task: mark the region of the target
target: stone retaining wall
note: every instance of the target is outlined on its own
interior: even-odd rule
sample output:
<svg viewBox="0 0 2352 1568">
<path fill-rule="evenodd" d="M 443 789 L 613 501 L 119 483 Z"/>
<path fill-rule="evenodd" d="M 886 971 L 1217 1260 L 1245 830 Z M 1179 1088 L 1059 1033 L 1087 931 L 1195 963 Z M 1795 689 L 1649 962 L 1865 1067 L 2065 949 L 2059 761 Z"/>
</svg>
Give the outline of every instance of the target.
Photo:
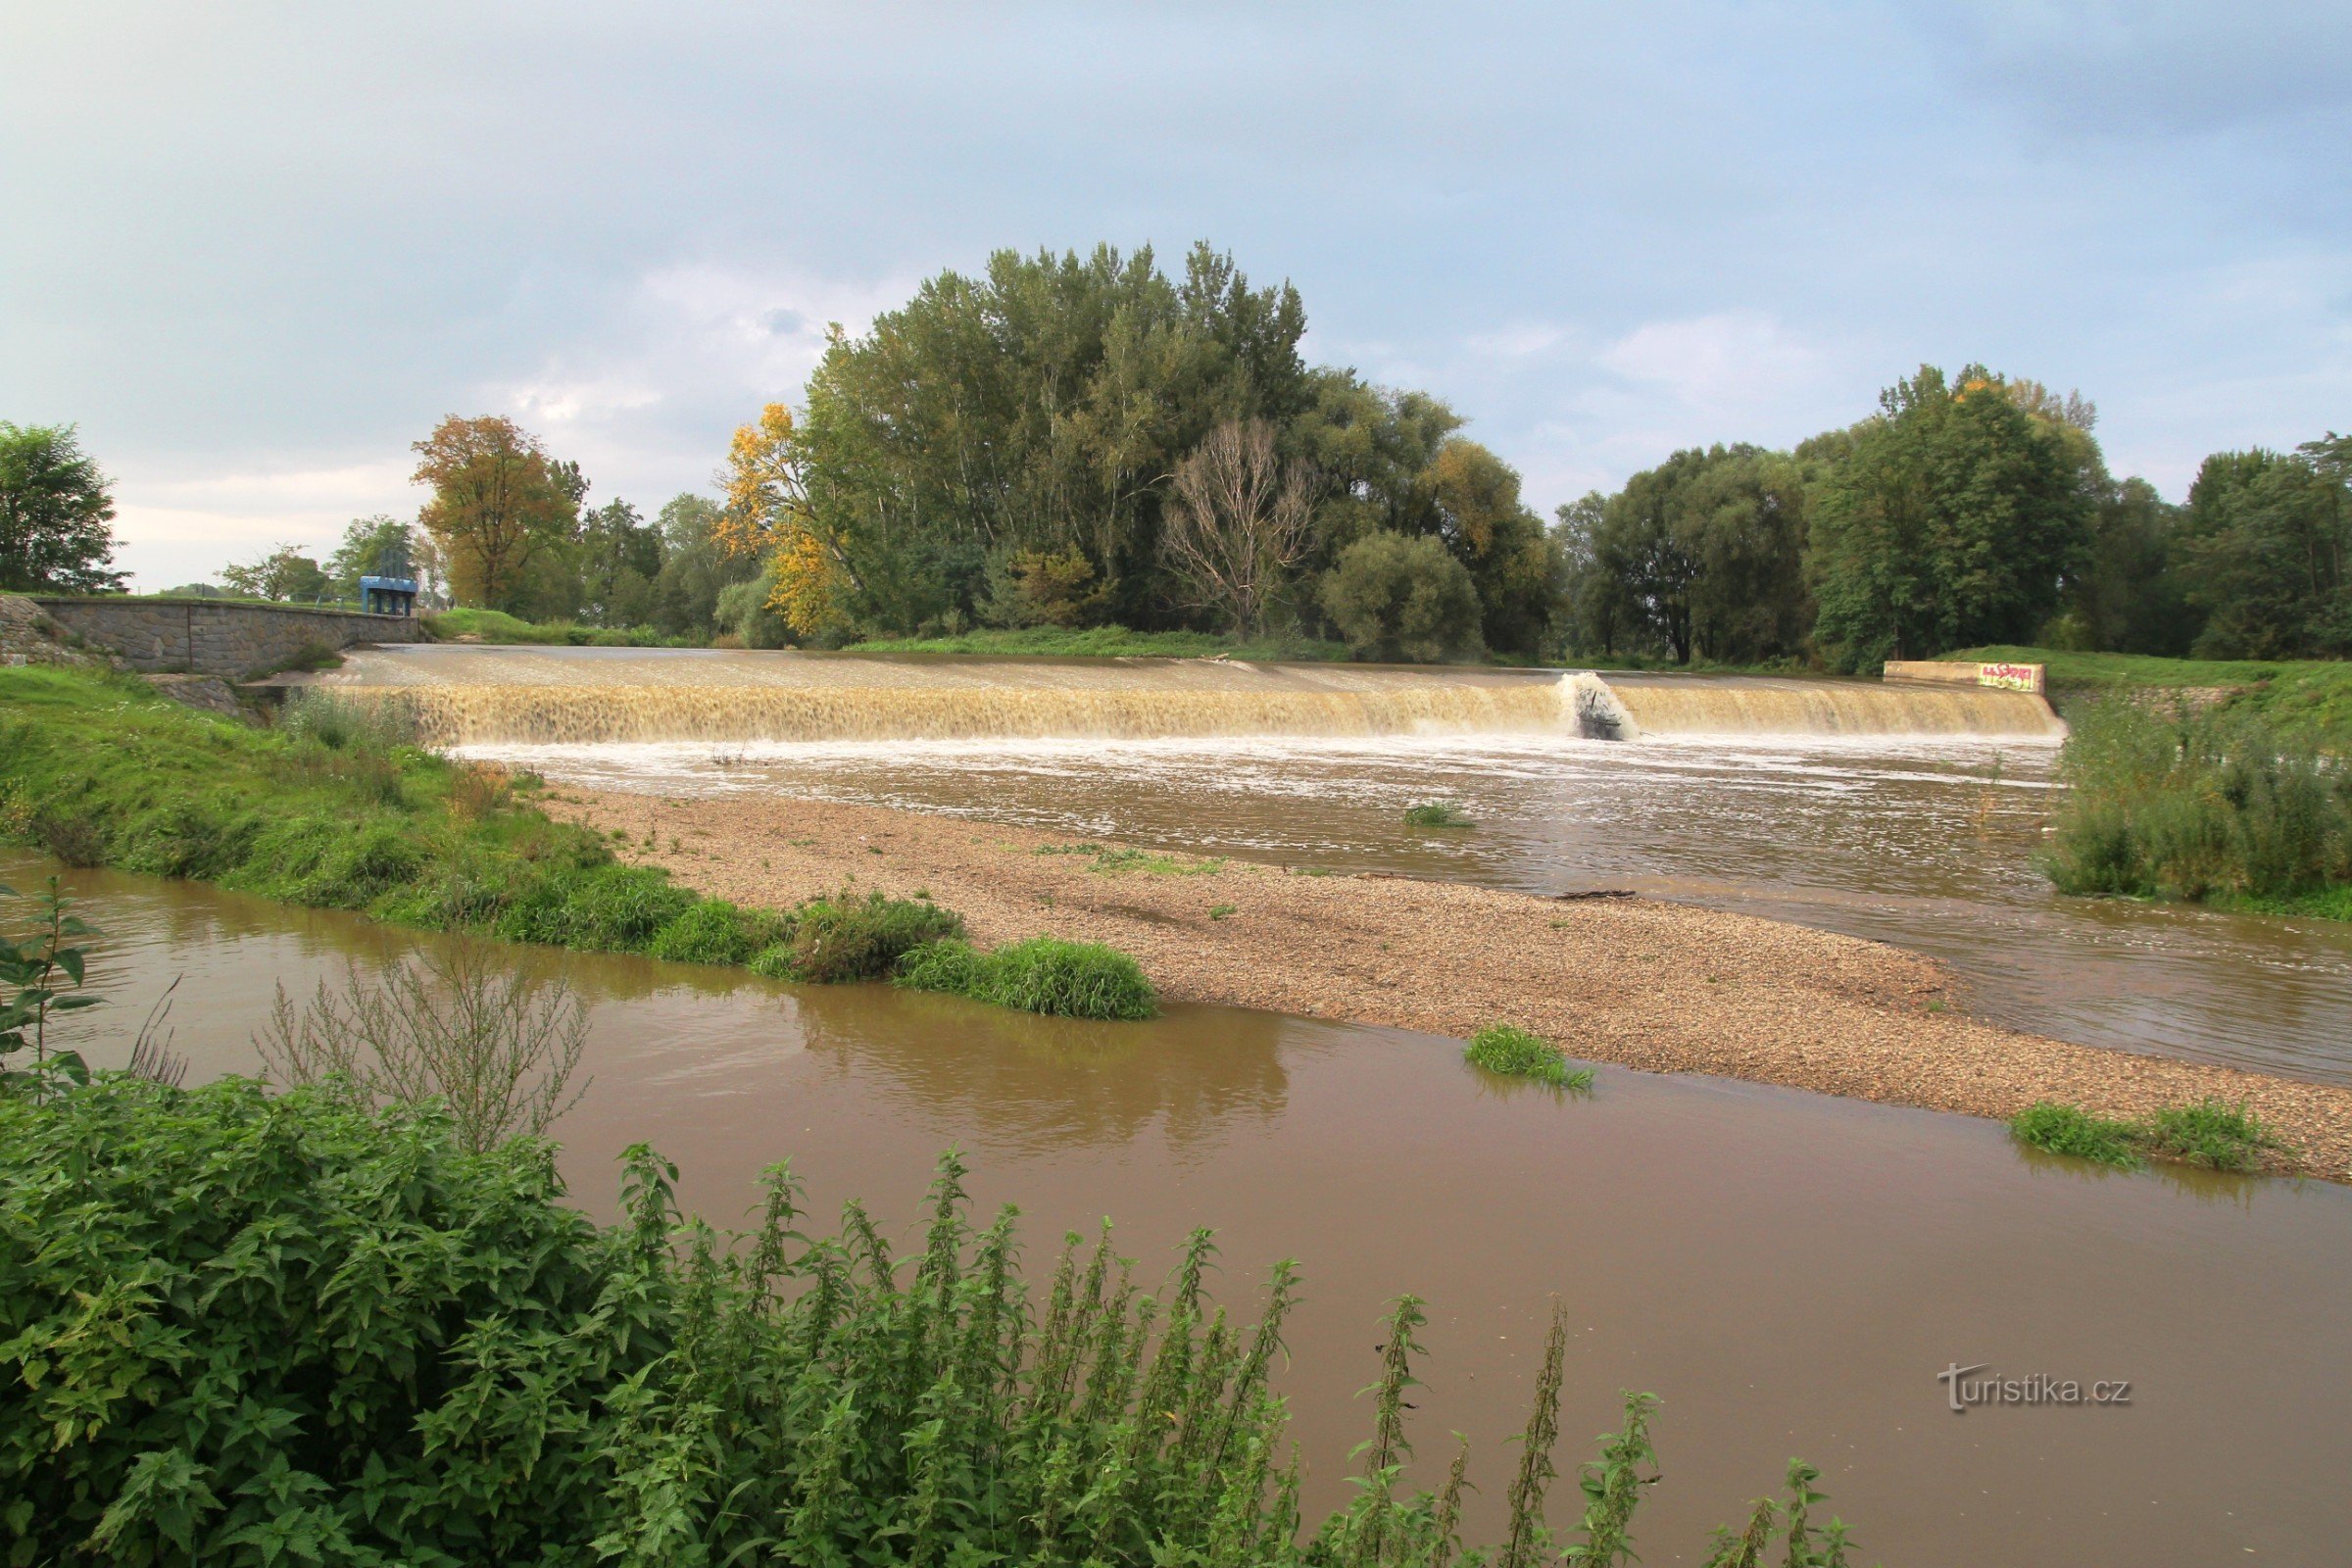
<svg viewBox="0 0 2352 1568">
<path fill-rule="evenodd" d="M 54 621 L 89 642 L 115 651 L 136 671 L 199 673 L 236 679 L 274 669 L 312 650 L 337 651 L 360 643 L 407 643 L 424 640 L 418 622 L 413 617 L 236 603 L 124 598 L 79 599 L 35 596 L 35 602 Z"/>
</svg>

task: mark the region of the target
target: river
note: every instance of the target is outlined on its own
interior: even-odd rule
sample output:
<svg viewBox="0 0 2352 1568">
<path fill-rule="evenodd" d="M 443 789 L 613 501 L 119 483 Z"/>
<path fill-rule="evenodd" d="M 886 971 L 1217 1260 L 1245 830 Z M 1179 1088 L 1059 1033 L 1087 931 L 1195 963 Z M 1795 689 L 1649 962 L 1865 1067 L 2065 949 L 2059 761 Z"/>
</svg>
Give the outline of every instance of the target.
<svg viewBox="0 0 2352 1568">
<path fill-rule="evenodd" d="M 1307 1284 L 1286 1378 L 1318 1506 L 1341 1498 L 1348 1449 L 1367 1431 L 1377 1314 L 1407 1289 L 1431 1303 L 1416 1425 L 1425 1476 L 1443 1465 L 1455 1428 L 1473 1440 L 1474 1524 L 1494 1524 L 1550 1301 L 1566 1302 L 1574 1334 L 1561 1420 L 1567 1463 L 1615 1421 L 1621 1388 L 1657 1393 L 1662 1472 L 1638 1530 L 1644 1563 L 1701 1562 L 1705 1532 L 1774 1486 L 1788 1455 L 1807 1456 L 1872 1560 L 1933 1568 L 2008 1564 L 2328 1562 L 2342 1556 L 2352 1403 L 2352 1189 L 2165 1171 L 2123 1176 L 2023 1152 L 1994 1124 L 1717 1080 L 1659 1078 L 1606 1067 L 1588 1101 L 1489 1077 L 1461 1062 L 1458 1042 L 1255 1013 L 1186 1007 L 1142 1026 L 1047 1020 L 878 987 L 791 988 L 735 972 L 506 948 L 510 960 L 572 984 L 592 1004 L 589 1094 L 560 1128 L 565 1176 L 587 1208 L 611 1216 L 620 1149 L 646 1139 L 684 1164 L 683 1201 L 724 1224 L 746 1210 L 758 1166 L 789 1154 L 822 1211 L 858 1195 L 905 1237 L 936 1153 L 963 1148 L 980 1203 L 1019 1202 L 1034 1270 L 1062 1231 L 1115 1216 L 1125 1249 L 1156 1276 L 1191 1224 L 1218 1227 L 1221 1298 L 1245 1311 L 1271 1261 L 1298 1255 Z M 119 1064 L 144 1009 L 178 976 L 172 1017 L 198 1078 L 257 1066 L 251 1042 L 278 982 L 299 996 L 436 940 L 193 886 L 96 872 L 67 873 L 104 936 L 90 979 L 112 1002 L 74 1023 L 99 1064 Z M 2129 1405 L 1948 1410 L 1936 1372 L 1975 1362 L 2008 1375 L 2130 1381 Z M 0 878 L 24 889 L 57 867 L 6 856 Z M 1448 864 L 1498 852 L 1480 845 L 1410 851 Z M 1555 1491 L 1554 1519 L 1573 1515 L 1573 1478 Z"/>
</svg>

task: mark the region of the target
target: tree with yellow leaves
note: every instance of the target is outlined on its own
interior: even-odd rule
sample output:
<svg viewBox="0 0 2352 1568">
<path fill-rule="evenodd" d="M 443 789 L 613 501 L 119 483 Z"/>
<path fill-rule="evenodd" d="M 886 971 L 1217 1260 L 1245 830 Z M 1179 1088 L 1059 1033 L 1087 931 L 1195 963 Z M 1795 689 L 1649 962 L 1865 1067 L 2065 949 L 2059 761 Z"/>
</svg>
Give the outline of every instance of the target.
<svg viewBox="0 0 2352 1568">
<path fill-rule="evenodd" d="M 720 475 L 725 500 L 712 536 L 730 555 L 762 557 L 768 563 L 769 603 L 797 635 L 811 636 L 840 617 L 836 586 L 842 570 L 836 552 L 827 548 L 814 525 L 791 409 L 782 403 L 769 403 L 756 422 L 738 427 L 731 440 L 727 466 Z"/>
</svg>

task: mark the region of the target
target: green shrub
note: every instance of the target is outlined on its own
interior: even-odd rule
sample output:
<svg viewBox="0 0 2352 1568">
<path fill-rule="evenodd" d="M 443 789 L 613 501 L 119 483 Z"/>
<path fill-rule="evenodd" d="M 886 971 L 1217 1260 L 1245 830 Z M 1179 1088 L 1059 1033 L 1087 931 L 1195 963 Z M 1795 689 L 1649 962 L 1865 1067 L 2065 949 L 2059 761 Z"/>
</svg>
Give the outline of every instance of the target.
<svg viewBox="0 0 2352 1568">
<path fill-rule="evenodd" d="M 1477 1065 L 1499 1074 L 1529 1078 L 1565 1088 L 1582 1091 L 1591 1089 L 1594 1075 L 1591 1069 L 1569 1070 L 1562 1052 L 1543 1038 L 1509 1024 L 1494 1024 L 1478 1031 L 1465 1046 L 1465 1058 Z"/>
<path fill-rule="evenodd" d="M 2015 1115 L 2009 1122 L 2010 1131 L 2021 1142 L 2046 1152 L 2074 1156 L 2120 1168 L 2135 1168 L 2143 1162 L 2134 1147 L 2134 1129 L 2131 1123 L 2094 1116 L 2076 1107 L 2050 1102 L 2039 1102 Z"/>
<path fill-rule="evenodd" d="M 2280 1142 L 2247 1107 L 2210 1099 L 2190 1105 L 2164 1108 L 2148 1118 L 2139 1131 L 2139 1142 L 2152 1155 L 2226 1171 L 2245 1171 L 2259 1168 L 2264 1152 L 2283 1148 Z"/>
<path fill-rule="evenodd" d="M 1205 1296 L 1213 1238 L 1198 1230 L 1178 1257 L 1164 1300 L 1127 1288 L 1107 1231 L 1092 1249 L 1070 1239 L 1042 1293 L 1024 1281 L 1011 1209 L 977 1228 L 956 1158 L 942 1160 L 919 1250 L 898 1264 L 880 1227 L 852 1203 L 839 1236 L 808 1240 L 790 1169 L 769 1168 L 763 1216 L 739 1248 L 674 1210 L 675 1170 L 640 1145 L 624 1155 L 623 1224 L 602 1228 L 566 1204 L 550 1145 L 528 1138 L 466 1153 L 435 1111 L 369 1111 L 320 1089 L 269 1098 L 254 1082 L 227 1079 L 189 1093 L 104 1074 L 90 1088 L 49 1098 L 0 1094 L 0 1555 L 24 1563 L 494 1563 L 1052 1564 L 1438 1568 L 1456 1556 L 1461 1467 L 1435 1496 L 1398 1488 L 1422 1308 L 1408 1296 L 1383 1317 L 1373 1442 L 1353 1499 L 1318 1527 L 1301 1521 L 1286 1402 L 1269 1388 L 1297 1289 L 1291 1264 L 1276 1265 L 1257 1328 L 1239 1329 Z M 1622 1562 L 1636 1506 L 1656 1476 L 1648 1395 L 1632 1396 L 1556 1538 L 1544 1523 L 1568 1334 L 1555 1311 L 1510 1497 L 1507 1539 Z M 1789 1504 L 1758 1515 L 1795 1563 L 1844 1560 L 1841 1525 L 1823 1535 L 1806 1522 L 1815 1471 L 1791 1466 Z"/>
<path fill-rule="evenodd" d="M 982 954 L 961 941 L 940 941 L 909 954 L 900 966 L 896 982 L 910 989 L 948 993 L 1034 1013 L 1109 1020 L 1138 1020 L 1157 1015 L 1158 994 L 1132 957 L 1104 945 L 1039 937 Z"/>
<path fill-rule="evenodd" d="M 890 975 L 904 955 L 927 943 L 961 935 L 962 918 L 926 901 L 888 899 L 877 891 L 861 898 L 846 889 L 835 896 L 805 902 L 794 912 L 791 978 L 820 984 L 883 978 Z"/>
<path fill-rule="evenodd" d="M 2216 711 L 2169 716 L 2117 697 L 2070 710 L 2071 733 L 2061 753 L 2059 772 L 2067 788 L 2059 804 L 2047 871 L 2062 892 L 2246 904 L 2326 914 L 2342 906 L 2331 891 L 2352 883 L 2352 773 L 2250 712 Z"/>
<path fill-rule="evenodd" d="M 1427 662 L 1479 656 L 1483 651 L 1481 608 L 1475 584 L 1468 571 L 1437 537 L 1379 531 L 1349 544 L 1321 581 L 1318 600 L 1356 659 Z"/>
<path fill-rule="evenodd" d="M 1472 820 L 1462 808 L 1450 803 L 1433 803 L 1409 806 L 1403 814 L 1405 823 L 1413 826 L 1439 828 L 1465 828 L 1473 825 Z"/>
</svg>

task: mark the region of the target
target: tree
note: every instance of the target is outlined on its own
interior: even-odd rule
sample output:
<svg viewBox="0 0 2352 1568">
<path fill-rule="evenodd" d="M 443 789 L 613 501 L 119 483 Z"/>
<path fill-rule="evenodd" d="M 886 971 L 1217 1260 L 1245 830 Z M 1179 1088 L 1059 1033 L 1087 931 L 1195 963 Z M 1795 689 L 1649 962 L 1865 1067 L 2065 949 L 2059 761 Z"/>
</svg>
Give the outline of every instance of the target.
<svg viewBox="0 0 2352 1568">
<path fill-rule="evenodd" d="M 2352 585 L 2346 577 L 2347 557 L 2352 555 L 2352 437 L 2330 435 L 2286 455 L 2258 450 L 2208 457 L 2189 492 L 2180 546 L 2188 564 L 2186 598 L 2207 619 L 2194 648 L 2200 656 L 2244 658 L 2331 657 L 2352 653 Z"/>
<path fill-rule="evenodd" d="M 636 509 L 625 501 L 615 500 L 584 514 L 574 551 L 582 594 L 581 612 L 592 623 L 614 627 L 640 625 L 652 620 L 655 582 L 662 565 L 662 535 L 658 525 L 646 522 Z"/>
<path fill-rule="evenodd" d="M 2179 558 L 2184 520 L 2183 509 L 2166 503 L 2149 482 L 2133 476 L 2107 487 L 2094 508 L 2088 551 L 2082 569 L 2070 584 L 2067 612 L 2054 622 L 2044 640 L 2058 646 L 2173 657 L 2186 656 L 2203 623 L 2202 613 L 2189 604 Z"/>
<path fill-rule="evenodd" d="M 1813 606 L 1803 580 L 1807 500 L 1802 466 L 1788 456 L 1744 445 L 1680 451 L 1657 467 L 1638 473 L 1592 517 L 1580 584 L 1584 624 L 1605 628 L 1612 641 L 1636 628 L 1687 663 L 1694 655 L 1721 662 L 1752 662 L 1794 655 L 1812 626 Z"/>
<path fill-rule="evenodd" d="M 1485 446 L 1457 435 L 1443 441 L 1419 480 L 1429 502 L 1423 525 L 1435 531 L 1470 573 L 1479 595 L 1484 642 L 1496 650 L 1529 656 L 1539 653 L 1548 630 L 1561 565 L 1540 519 L 1520 500 L 1520 474 Z"/>
<path fill-rule="evenodd" d="M 1369 534 L 1347 548 L 1319 587 L 1322 607 L 1357 658 L 1385 661 L 1433 662 L 1481 653 L 1479 595 L 1469 572 L 1435 536 L 1410 537 L 1386 531 Z"/>
<path fill-rule="evenodd" d="M 420 456 L 414 481 L 432 487 L 433 495 L 420 513 L 420 521 L 441 548 L 454 595 L 462 602 L 508 611 L 517 605 L 529 564 L 546 550 L 568 539 L 585 487 L 575 466 L 552 462 L 539 440 L 501 416 L 466 419 L 452 415 L 413 448 Z"/>
<path fill-rule="evenodd" d="M 1158 269 L 1152 251 L 993 256 L 980 276 L 940 273 L 858 339 L 838 333 L 811 378 L 793 443 L 802 460 L 811 532 L 835 566 L 840 617 L 862 627 L 905 631 L 979 615 L 990 595 L 991 566 L 1020 554 L 1085 556 L 1110 615 L 1138 626 L 1174 622 L 1171 569 L 1158 545 L 1176 464 L 1221 422 L 1263 418 L 1285 429 L 1312 391 L 1297 351 L 1305 318 L 1295 288 L 1253 288 L 1226 255 L 1196 246 L 1175 280 Z"/>
<path fill-rule="evenodd" d="M 315 559 L 302 554 L 298 546 L 283 542 L 248 564 L 225 566 L 220 573 L 223 584 L 234 594 L 280 603 L 315 603 L 324 598 L 333 584 Z"/>
<path fill-rule="evenodd" d="M 2083 562 L 2093 505 L 2079 456 L 2088 434 L 2020 409 L 1997 376 L 1972 365 L 1954 387 L 1931 366 L 1881 394 L 1881 413 L 1852 431 L 1849 448 L 1822 472 L 1813 500 L 1807 571 L 1820 606 L 1816 634 L 1833 661 L 1844 669 L 1865 668 L 1886 658 L 1924 658 L 1972 643 L 2026 641 L 2057 607 L 2064 582 Z"/>
<path fill-rule="evenodd" d="M 1261 419 L 1221 423 L 1176 466 L 1173 499 L 1163 517 L 1161 547 L 1185 604 L 1213 613 L 1225 627 L 1247 636 L 1263 631 L 1269 602 L 1307 548 L 1312 511 L 1312 479 L 1303 465 L 1279 459 L 1272 425 Z"/>
<path fill-rule="evenodd" d="M 116 543 L 109 525 L 115 515 L 109 479 L 80 449 L 75 426 L 20 426 L 0 420 L 0 591 L 91 593 L 122 591 L 124 575 L 110 566 Z"/>
<path fill-rule="evenodd" d="M 800 637 L 814 637 L 841 620 L 845 587 L 858 584 L 856 567 L 838 540 L 826 537 L 808 501 L 804 453 L 789 406 L 774 402 L 764 406 L 758 421 L 738 427 L 731 441 L 728 464 L 719 476 L 725 493 L 711 532 L 715 542 L 732 556 L 763 560 L 768 576 L 767 606 Z"/>
<path fill-rule="evenodd" d="M 721 509 L 706 497 L 683 492 L 663 506 L 656 522 L 662 538 L 662 564 L 653 586 L 653 621 L 660 630 L 673 636 L 710 637 L 717 628 L 717 604 L 720 593 L 731 584 L 759 578 L 762 567 L 759 560 L 726 550 L 715 538 Z"/>
<path fill-rule="evenodd" d="M 337 550 L 330 557 L 324 568 L 336 593 L 342 598 L 358 598 L 360 577 L 370 575 L 411 579 L 415 572 L 415 543 L 412 525 L 380 514 L 349 522 Z"/>
</svg>

